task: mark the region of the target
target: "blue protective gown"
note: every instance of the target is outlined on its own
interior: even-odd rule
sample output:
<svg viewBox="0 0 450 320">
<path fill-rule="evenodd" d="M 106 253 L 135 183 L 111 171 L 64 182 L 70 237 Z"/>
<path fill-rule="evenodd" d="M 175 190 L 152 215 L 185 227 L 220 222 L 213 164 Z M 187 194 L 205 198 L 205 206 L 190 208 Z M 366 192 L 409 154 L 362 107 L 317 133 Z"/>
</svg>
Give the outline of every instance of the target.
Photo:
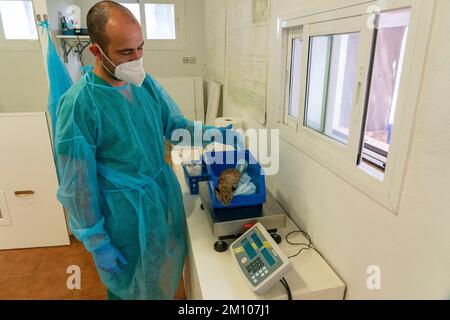
<svg viewBox="0 0 450 320">
<path fill-rule="evenodd" d="M 111 292 L 122 299 L 172 299 L 180 281 L 186 249 L 184 208 L 180 186 L 172 169 L 165 161 L 164 137 L 170 140 L 173 131 L 180 128 L 193 129 L 193 122 L 186 120 L 172 100 L 157 82 L 148 74 L 141 88 L 128 84 L 119 88 L 111 86 L 90 71 L 61 98 L 58 108 L 55 148 L 60 179 L 60 187 L 57 194 L 59 200 L 68 211 L 69 226 L 74 234 L 91 252 L 109 242 L 119 250 L 128 262 L 121 273 L 112 275 L 98 269 L 102 281 Z"/>
</svg>

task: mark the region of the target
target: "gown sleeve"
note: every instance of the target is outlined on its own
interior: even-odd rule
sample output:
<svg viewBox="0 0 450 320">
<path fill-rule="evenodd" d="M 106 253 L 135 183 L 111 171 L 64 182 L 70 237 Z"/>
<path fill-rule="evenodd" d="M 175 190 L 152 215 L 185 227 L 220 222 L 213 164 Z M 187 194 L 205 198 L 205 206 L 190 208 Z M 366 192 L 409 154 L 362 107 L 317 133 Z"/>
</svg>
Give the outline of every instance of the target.
<svg viewBox="0 0 450 320">
<path fill-rule="evenodd" d="M 192 121 L 185 118 L 178 106 L 160 84 L 148 75 L 147 77 L 152 86 L 161 109 L 161 118 L 163 126 L 164 137 L 173 144 L 181 145 L 204 146 L 212 142 L 211 140 L 205 140 L 203 136 L 204 132 L 209 128 L 202 125 L 201 121 Z M 180 139 L 180 135 L 184 136 L 183 131 L 175 132 L 181 129 L 185 129 L 189 134 L 190 139 L 187 140 L 183 138 Z"/>
<path fill-rule="evenodd" d="M 85 101 L 77 96 L 66 95 L 62 97 L 59 103 L 55 139 L 55 154 L 60 184 L 57 194 L 57 198 L 67 210 L 69 226 L 75 237 L 83 243 L 89 253 L 110 242 L 109 237 L 104 228 L 104 217 L 100 211 L 98 197 L 96 157 L 97 140 L 99 136 L 100 126 L 99 118 L 90 101 Z"/>
</svg>

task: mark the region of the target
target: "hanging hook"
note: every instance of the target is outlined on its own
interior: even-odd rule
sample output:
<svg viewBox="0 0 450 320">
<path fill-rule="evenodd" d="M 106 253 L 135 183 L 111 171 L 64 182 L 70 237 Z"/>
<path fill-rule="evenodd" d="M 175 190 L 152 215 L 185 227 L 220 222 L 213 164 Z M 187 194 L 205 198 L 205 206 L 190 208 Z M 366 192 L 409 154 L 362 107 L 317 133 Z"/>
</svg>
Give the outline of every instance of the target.
<svg viewBox="0 0 450 320">
<path fill-rule="evenodd" d="M 48 20 L 48 16 L 47 14 L 43 14 L 41 18 L 41 14 L 36 14 L 37 25 L 42 28 L 42 34 L 44 34 L 44 29 L 47 30 L 51 29 L 50 28 Z M 42 18 L 43 16 L 43 20 Z"/>
</svg>

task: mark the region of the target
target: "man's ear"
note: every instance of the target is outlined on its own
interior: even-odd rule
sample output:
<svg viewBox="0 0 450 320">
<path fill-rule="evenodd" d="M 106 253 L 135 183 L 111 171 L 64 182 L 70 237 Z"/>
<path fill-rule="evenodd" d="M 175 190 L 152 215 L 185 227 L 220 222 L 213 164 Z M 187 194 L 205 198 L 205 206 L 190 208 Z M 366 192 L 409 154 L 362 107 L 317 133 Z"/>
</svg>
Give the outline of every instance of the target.
<svg viewBox="0 0 450 320">
<path fill-rule="evenodd" d="M 93 54 L 96 59 L 97 60 L 101 60 L 101 52 L 97 45 L 91 45 L 89 48 L 90 52 Z"/>
</svg>

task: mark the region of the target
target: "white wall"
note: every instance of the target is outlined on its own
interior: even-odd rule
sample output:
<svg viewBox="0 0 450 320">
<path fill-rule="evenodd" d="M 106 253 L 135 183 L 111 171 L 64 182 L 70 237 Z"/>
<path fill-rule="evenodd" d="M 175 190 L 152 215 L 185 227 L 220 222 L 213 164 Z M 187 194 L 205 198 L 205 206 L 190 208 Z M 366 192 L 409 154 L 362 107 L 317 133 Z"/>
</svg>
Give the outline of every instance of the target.
<svg viewBox="0 0 450 320">
<path fill-rule="evenodd" d="M 346 299 L 450 299 L 450 170 L 448 166 L 450 159 L 450 65 L 447 60 L 450 55 L 450 44 L 448 40 L 450 1 L 438 0 L 421 93 L 398 216 L 393 214 L 322 166 L 302 152 L 294 148 L 282 139 L 280 143 L 280 170 L 278 175 L 268 178 L 268 188 L 274 193 L 296 222 L 310 234 L 315 244 L 347 285 Z M 275 47 L 276 17 L 310 4 L 313 0 L 271 0 L 271 53 Z M 279 70 L 275 70 L 270 57 L 269 68 L 268 101 L 268 127 L 274 127 L 277 120 L 277 102 L 274 98 L 280 85 L 274 81 Z M 381 290 L 369 291 L 366 286 L 366 268 L 371 265 L 381 266 L 382 276 Z M 231 105 L 225 99 L 225 115 L 230 116 L 240 116 L 246 120 L 246 127 L 261 127 L 251 116 Z M 329 7 L 330 0 L 319 0 Z"/>
<path fill-rule="evenodd" d="M 225 83 L 226 35 L 226 1 L 222 0 L 204 0 L 204 29 L 208 32 L 205 32 L 203 45 L 205 52 L 205 68 L 206 66 L 205 75 L 205 79 L 213 79 L 223 84 Z"/>
</svg>

